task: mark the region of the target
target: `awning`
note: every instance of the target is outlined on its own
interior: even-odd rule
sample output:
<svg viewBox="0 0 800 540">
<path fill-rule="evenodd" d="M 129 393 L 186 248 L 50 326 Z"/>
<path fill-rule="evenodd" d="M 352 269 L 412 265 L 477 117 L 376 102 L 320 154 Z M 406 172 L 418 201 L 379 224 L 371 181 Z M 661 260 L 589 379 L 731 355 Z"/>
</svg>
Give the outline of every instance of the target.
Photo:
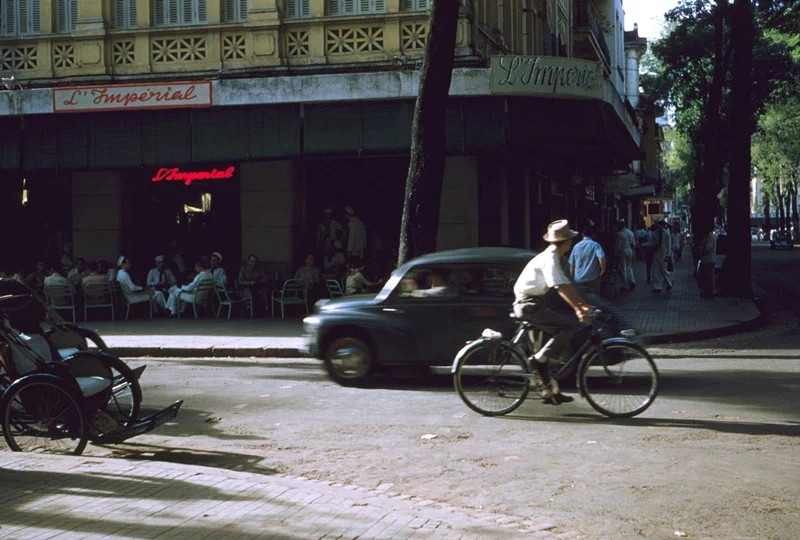
<svg viewBox="0 0 800 540">
<path fill-rule="evenodd" d="M 655 196 L 655 186 L 651 185 L 644 186 L 639 186 L 633 187 L 617 190 L 607 190 L 614 193 L 624 197 L 631 197 L 638 196 L 651 197 Z"/>
</svg>

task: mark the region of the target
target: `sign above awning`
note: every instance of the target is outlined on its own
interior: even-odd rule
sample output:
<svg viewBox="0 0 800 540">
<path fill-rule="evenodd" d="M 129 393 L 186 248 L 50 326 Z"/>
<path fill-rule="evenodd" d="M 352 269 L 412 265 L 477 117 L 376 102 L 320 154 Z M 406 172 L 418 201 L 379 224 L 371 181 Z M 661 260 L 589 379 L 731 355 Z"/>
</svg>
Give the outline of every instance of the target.
<svg viewBox="0 0 800 540">
<path fill-rule="evenodd" d="M 53 104 L 55 113 L 124 110 L 212 107 L 212 90 L 210 81 L 188 82 L 91 86 L 64 88 L 53 89 Z"/>
<path fill-rule="evenodd" d="M 491 90 L 493 94 L 534 95 L 555 97 L 593 99 L 602 100 L 604 96 L 603 66 L 596 62 L 560 57 L 506 55 L 491 57 Z"/>
</svg>

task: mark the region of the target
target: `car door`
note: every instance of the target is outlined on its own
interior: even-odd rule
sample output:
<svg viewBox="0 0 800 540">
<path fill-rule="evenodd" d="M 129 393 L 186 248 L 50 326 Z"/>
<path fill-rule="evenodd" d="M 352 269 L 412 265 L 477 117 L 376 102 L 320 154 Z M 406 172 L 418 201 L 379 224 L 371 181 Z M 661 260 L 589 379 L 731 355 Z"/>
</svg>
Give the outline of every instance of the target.
<svg viewBox="0 0 800 540">
<path fill-rule="evenodd" d="M 461 275 L 461 292 L 462 312 L 465 319 L 463 325 L 464 331 L 469 333 L 470 339 L 475 339 L 480 336 L 484 329 L 488 328 L 501 332 L 509 338 L 516 325 L 515 321 L 510 317 L 514 299 L 513 288 L 521 269 L 513 267 L 489 263 L 490 264 L 470 265 L 464 268 Z"/>
<path fill-rule="evenodd" d="M 458 286 L 459 276 L 457 267 L 442 265 L 422 266 L 411 268 L 404 277 L 383 309 L 387 316 L 391 316 L 401 321 L 409 342 L 396 344 L 400 349 L 408 352 L 406 358 L 399 358 L 397 363 L 426 365 L 449 363 L 463 344 L 463 320 Z"/>
</svg>

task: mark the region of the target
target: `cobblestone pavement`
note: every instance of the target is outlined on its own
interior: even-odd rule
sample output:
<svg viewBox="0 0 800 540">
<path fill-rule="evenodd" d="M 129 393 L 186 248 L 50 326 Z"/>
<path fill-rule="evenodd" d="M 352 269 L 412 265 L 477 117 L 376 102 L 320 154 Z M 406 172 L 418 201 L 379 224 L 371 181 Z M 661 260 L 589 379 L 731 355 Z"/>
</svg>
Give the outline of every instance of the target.
<svg viewBox="0 0 800 540">
<path fill-rule="evenodd" d="M 284 320 L 276 318 L 221 320 L 213 318 L 170 320 L 91 321 L 87 324 L 98 331 L 112 348 L 121 356 L 133 356 L 186 357 L 190 356 L 283 357 L 305 357 L 301 320 L 299 316 L 288 317 Z M 657 295 L 650 292 L 651 286 L 646 283 L 646 270 L 644 261 L 634 261 L 637 288 L 633 292 L 619 290 L 620 282 L 616 282 L 618 288 L 607 287 L 602 291 L 611 304 L 651 343 L 709 337 L 740 331 L 741 324 L 755 321 L 761 315 L 751 299 L 718 298 L 710 301 L 701 299 L 696 282 L 691 276 L 691 260 L 687 253 L 682 262 L 677 263 L 673 278 L 676 287 L 670 292 Z"/>
<path fill-rule="evenodd" d="M 486 513 L 473 513 L 414 497 L 393 493 L 391 483 L 371 489 L 283 475 L 267 475 L 157 462 L 140 462 L 116 459 L 0 453 L 0 537 L 9 539 L 80 538 L 187 538 L 191 539 L 254 538 L 296 539 L 305 538 L 379 539 L 432 538 L 581 538 L 580 532 L 562 530 L 552 524 L 534 519 Z"/>
</svg>

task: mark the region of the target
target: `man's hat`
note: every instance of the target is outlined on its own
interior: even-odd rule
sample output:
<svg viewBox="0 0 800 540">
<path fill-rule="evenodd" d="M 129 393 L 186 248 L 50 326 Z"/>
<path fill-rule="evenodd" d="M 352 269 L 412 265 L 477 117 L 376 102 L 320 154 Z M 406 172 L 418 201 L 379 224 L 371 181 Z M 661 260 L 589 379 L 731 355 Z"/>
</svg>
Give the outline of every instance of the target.
<svg viewBox="0 0 800 540">
<path fill-rule="evenodd" d="M 323 211 L 324 215 L 329 216 L 332 214 L 332 210 L 331 207 L 327 206 L 323 208 Z"/>
<path fill-rule="evenodd" d="M 223 260 L 223 259 L 222 255 L 218 252 L 214 252 L 210 255 L 212 255 L 212 257 L 217 257 L 221 263 Z"/>
<path fill-rule="evenodd" d="M 567 220 L 558 220 L 551 223 L 548 227 L 547 234 L 543 235 L 544 240 L 550 243 L 556 243 L 565 241 L 572 238 L 576 237 L 579 233 L 570 229 Z"/>
<path fill-rule="evenodd" d="M 126 259 L 127 258 L 123 255 L 122 255 L 118 258 L 117 262 L 117 266 L 121 266 L 124 262 Z"/>
<path fill-rule="evenodd" d="M 157 255 L 154 260 L 158 263 L 159 262 L 164 262 L 165 258 L 164 255 Z"/>
<path fill-rule="evenodd" d="M 348 204 L 345 208 L 345 212 L 350 215 L 354 215 L 355 212 L 354 211 L 353 207 L 349 205 Z"/>
</svg>

